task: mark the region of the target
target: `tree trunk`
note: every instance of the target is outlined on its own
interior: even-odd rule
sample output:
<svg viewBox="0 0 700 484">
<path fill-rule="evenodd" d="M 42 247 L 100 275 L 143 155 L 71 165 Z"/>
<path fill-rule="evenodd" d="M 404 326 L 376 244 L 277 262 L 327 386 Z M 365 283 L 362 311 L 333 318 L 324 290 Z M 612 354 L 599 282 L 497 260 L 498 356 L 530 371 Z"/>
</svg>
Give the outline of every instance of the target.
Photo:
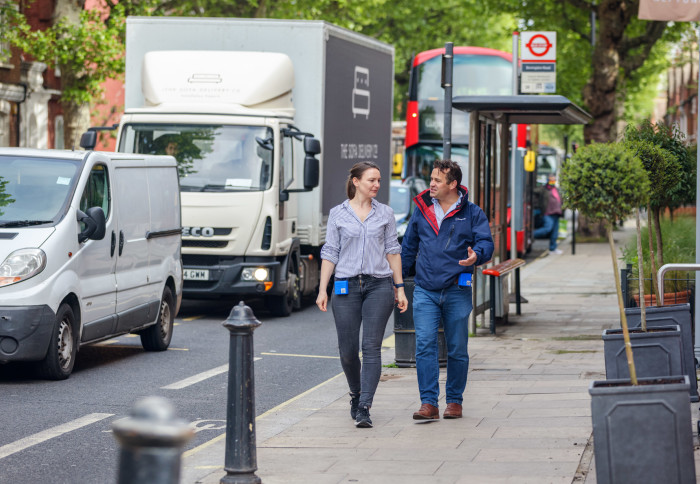
<svg viewBox="0 0 700 484">
<path fill-rule="evenodd" d="M 81 135 L 90 127 L 90 113 L 91 109 L 89 103 L 78 103 L 70 101 L 61 100 L 61 104 L 63 109 L 64 125 L 64 146 L 68 149 L 78 148 Z M 71 24 L 79 24 L 80 20 L 80 14 L 85 6 L 85 0 L 57 0 L 55 4 L 53 15 L 53 24 L 61 20 Z M 72 72 L 66 65 L 61 65 L 61 87 L 65 93 L 65 88 L 79 74 Z"/>
<path fill-rule="evenodd" d="M 85 0 L 56 0 L 53 15 L 53 24 L 62 19 L 70 24 L 78 24 L 80 20 L 80 14 L 85 5 Z"/>
<path fill-rule="evenodd" d="M 654 233 L 652 219 L 652 212 L 649 205 L 647 205 L 647 215 L 648 237 L 649 241 L 650 261 L 652 288 L 655 293 L 657 302 L 659 299 L 659 289 L 657 285 L 657 272 L 655 258 L 654 243 L 653 241 L 654 237 Z M 640 276 L 640 284 L 643 283 L 641 274 Z"/>
<path fill-rule="evenodd" d="M 604 238 L 607 236 L 606 227 L 603 222 L 592 222 L 584 216 L 580 215 L 577 218 L 577 225 L 576 230 L 578 234 L 584 237 L 593 238 Z"/>
<path fill-rule="evenodd" d="M 654 225 L 656 234 L 657 256 L 658 267 L 660 268 L 664 265 L 663 252 L 663 247 L 661 230 L 660 223 L 660 209 L 656 208 L 653 212 L 654 218 Z M 660 287 L 660 291 L 664 290 Z"/>
<path fill-rule="evenodd" d="M 626 25 L 621 7 L 626 2 L 618 0 L 603 0 L 600 4 L 598 10 L 598 31 L 592 56 L 592 75 L 583 91 L 583 99 L 594 120 L 584 127 L 584 138 L 586 142 L 609 142 L 617 139 L 617 116 L 619 99 L 617 92 L 620 73 L 620 61 L 619 50 Z"/>
<path fill-rule="evenodd" d="M 64 120 L 64 146 L 68 149 L 79 149 L 79 144 L 81 136 L 90 126 L 90 105 L 87 103 L 80 103 L 62 101 Z"/>
<path fill-rule="evenodd" d="M 637 247 L 639 278 L 640 282 L 639 287 L 639 293 L 641 313 L 641 329 L 646 332 L 646 313 L 644 295 L 645 295 L 644 288 L 644 280 L 643 257 L 641 233 L 640 211 L 637 207 L 636 214 Z"/>
<path fill-rule="evenodd" d="M 612 222 L 608 222 L 608 240 L 612 258 L 618 302 L 621 324 L 622 329 L 626 355 L 631 381 L 634 386 L 638 384 L 636 374 L 636 370 L 634 362 L 631 344 L 623 301 L 618 263 L 613 236 L 613 226 Z"/>
<path fill-rule="evenodd" d="M 592 10 L 597 16 L 597 31 L 591 61 L 592 71 L 591 76 L 583 91 L 584 102 L 594 121 L 584 127 L 584 142 L 611 142 L 617 140 L 618 132 L 617 122 L 624 109 L 625 79 L 629 78 L 645 63 L 653 46 L 662 36 L 666 27 L 666 22 L 645 22 L 646 30 L 627 29 L 638 14 L 638 0 L 601 0 L 597 2 L 581 2 L 577 0 L 569 0 L 569 3 L 586 10 Z"/>
</svg>

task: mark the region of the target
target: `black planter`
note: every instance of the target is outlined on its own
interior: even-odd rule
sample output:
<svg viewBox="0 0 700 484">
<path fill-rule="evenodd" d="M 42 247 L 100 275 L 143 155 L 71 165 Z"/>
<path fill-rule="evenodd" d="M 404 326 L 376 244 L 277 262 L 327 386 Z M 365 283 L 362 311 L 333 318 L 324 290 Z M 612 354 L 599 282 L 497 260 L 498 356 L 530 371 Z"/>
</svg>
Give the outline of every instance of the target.
<svg viewBox="0 0 700 484">
<path fill-rule="evenodd" d="M 680 326 L 681 334 L 682 360 L 683 369 L 682 374 L 686 374 L 689 378 L 690 384 L 690 395 L 691 401 L 695 402 L 700 401 L 698 394 L 698 388 L 695 363 L 692 321 L 690 303 L 665 306 L 652 306 L 646 307 L 646 311 L 647 327 L 656 327 L 676 324 Z M 641 326 L 641 308 L 626 308 L 625 310 L 629 327 L 633 328 Z"/>
<path fill-rule="evenodd" d="M 632 386 L 628 380 L 593 381 L 590 386 L 596 479 L 598 484 L 628 484 L 649 483 L 682 484 L 696 483 L 690 405 L 688 400 L 689 384 L 687 375 L 678 375 L 673 377 L 639 379 L 640 385 Z"/>
<path fill-rule="evenodd" d="M 397 367 L 415 367 L 416 363 L 415 350 L 416 352 L 415 329 L 413 315 L 413 294 L 415 286 L 413 278 L 404 278 L 405 288 L 405 292 L 409 305 L 408 309 L 402 314 L 396 307 L 394 311 L 395 360 Z M 444 368 L 447 363 L 447 351 L 443 325 L 441 320 L 439 327 L 438 334 L 438 355 L 439 365 Z"/>
<path fill-rule="evenodd" d="M 684 374 L 682 363 L 681 338 L 680 328 L 677 324 L 659 327 L 651 328 L 646 332 L 636 329 L 630 330 L 630 338 L 632 346 L 637 377 L 661 377 Z M 603 331 L 606 378 L 610 380 L 617 379 L 630 379 L 624 344 L 622 328 Z"/>
</svg>

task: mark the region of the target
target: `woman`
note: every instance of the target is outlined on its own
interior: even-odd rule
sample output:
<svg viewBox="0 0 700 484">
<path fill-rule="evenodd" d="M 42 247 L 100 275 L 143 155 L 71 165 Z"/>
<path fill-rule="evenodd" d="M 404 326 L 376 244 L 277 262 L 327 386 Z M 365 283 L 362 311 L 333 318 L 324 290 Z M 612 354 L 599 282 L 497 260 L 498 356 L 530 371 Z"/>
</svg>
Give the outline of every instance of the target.
<svg viewBox="0 0 700 484">
<path fill-rule="evenodd" d="M 406 311 L 408 304 L 403 287 L 400 254 L 393 209 L 375 200 L 380 185 L 381 175 L 376 164 L 369 162 L 359 162 L 351 168 L 346 187 L 348 200 L 330 210 L 327 227 L 326 242 L 321 251 L 322 264 L 317 305 L 323 311 L 327 310 L 327 287 L 331 276 L 335 270 L 334 295 L 331 302 L 337 332 L 341 363 L 350 388 L 351 404 L 351 415 L 357 427 L 373 427 L 369 412 L 381 373 L 381 345 L 387 322 L 396 301 L 401 312 Z M 362 324 L 362 364 L 359 358 L 359 332 Z"/>
</svg>

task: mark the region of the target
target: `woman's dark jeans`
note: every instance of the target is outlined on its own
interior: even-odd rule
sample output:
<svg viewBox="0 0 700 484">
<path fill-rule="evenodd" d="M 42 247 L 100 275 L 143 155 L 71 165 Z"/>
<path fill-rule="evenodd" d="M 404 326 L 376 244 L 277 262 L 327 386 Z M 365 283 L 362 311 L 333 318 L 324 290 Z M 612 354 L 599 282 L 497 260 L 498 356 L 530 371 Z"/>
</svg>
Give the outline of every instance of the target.
<svg viewBox="0 0 700 484">
<path fill-rule="evenodd" d="M 391 278 L 375 278 L 371 276 L 363 275 L 348 279 L 349 288 L 348 293 L 343 295 L 333 294 L 331 304 L 337 330 L 340 360 L 352 394 L 360 393 L 360 407 L 371 407 L 373 399 L 381 374 L 381 347 L 386 326 L 394 306 L 394 292 Z M 362 364 L 359 358 L 359 332 L 362 324 Z"/>
</svg>

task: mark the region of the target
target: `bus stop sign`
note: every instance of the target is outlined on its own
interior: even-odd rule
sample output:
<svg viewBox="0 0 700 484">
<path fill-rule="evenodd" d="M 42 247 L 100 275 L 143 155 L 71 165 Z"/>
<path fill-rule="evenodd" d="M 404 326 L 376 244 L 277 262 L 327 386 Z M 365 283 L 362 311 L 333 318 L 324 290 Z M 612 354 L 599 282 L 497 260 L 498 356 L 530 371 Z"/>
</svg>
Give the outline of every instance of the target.
<svg viewBox="0 0 700 484">
<path fill-rule="evenodd" d="M 556 93 L 556 32 L 526 32 L 521 32 L 521 88 L 520 93 Z"/>
</svg>

